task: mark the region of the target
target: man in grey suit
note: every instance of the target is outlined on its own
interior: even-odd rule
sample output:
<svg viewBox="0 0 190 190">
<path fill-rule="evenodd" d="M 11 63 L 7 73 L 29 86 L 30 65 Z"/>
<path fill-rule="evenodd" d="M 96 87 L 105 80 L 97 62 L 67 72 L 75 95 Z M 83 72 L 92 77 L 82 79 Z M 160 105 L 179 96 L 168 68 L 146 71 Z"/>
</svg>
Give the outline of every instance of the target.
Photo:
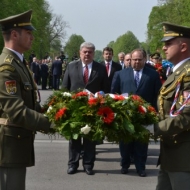
<svg viewBox="0 0 190 190">
<path fill-rule="evenodd" d="M 146 58 L 146 52 L 141 49 L 136 49 L 131 52 L 131 66 L 123 70 L 116 72 L 113 79 L 112 83 L 111 92 L 113 93 L 117 93 L 121 94 L 126 93 L 131 94 L 135 94 L 140 96 L 149 103 L 156 108 L 157 95 L 161 86 L 161 83 L 158 72 L 145 66 Z M 147 156 L 148 144 L 144 143 L 134 140 L 133 142 L 127 143 L 120 142 L 119 146 L 120 150 L 121 158 L 121 173 L 124 174 L 128 173 L 128 169 L 130 166 L 130 155 L 132 151 L 134 155 L 134 162 L 137 172 L 141 178 L 146 176 L 145 167 Z"/>
<path fill-rule="evenodd" d="M 80 47 L 80 60 L 75 60 L 69 63 L 65 72 L 62 87 L 67 89 L 70 91 L 76 91 L 79 89 L 88 89 L 90 92 L 95 93 L 99 91 L 104 91 L 106 94 L 108 91 L 108 79 L 106 70 L 105 66 L 92 60 L 95 52 L 95 48 L 94 44 L 87 42 L 83 42 Z M 68 169 L 67 173 L 72 174 L 76 173 L 79 166 L 79 162 L 81 150 L 82 149 L 81 138 L 76 139 L 78 140 L 71 139 L 69 142 L 69 156 Z M 83 138 L 83 151 L 84 149 L 83 164 L 84 170 L 89 176 L 94 174 L 93 170 L 95 158 L 95 148 L 96 142 L 90 141 L 89 139 Z"/>
</svg>

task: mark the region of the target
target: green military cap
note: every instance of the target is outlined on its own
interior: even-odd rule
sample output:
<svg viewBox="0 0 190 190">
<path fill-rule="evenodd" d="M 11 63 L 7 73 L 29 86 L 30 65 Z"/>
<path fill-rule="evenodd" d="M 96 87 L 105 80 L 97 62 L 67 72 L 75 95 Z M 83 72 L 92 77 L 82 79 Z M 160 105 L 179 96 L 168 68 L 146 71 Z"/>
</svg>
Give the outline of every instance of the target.
<svg viewBox="0 0 190 190">
<path fill-rule="evenodd" d="M 167 22 L 163 22 L 164 36 L 165 37 L 161 40 L 162 42 L 170 40 L 177 37 L 190 38 L 190 28 L 188 27 L 178 25 Z"/>
<path fill-rule="evenodd" d="M 156 52 L 152 54 L 151 55 L 150 57 L 154 59 L 159 59 L 160 57 L 160 53 Z"/>
<path fill-rule="evenodd" d="M 4 31 L 14 28 L 21 28 L 29 30 L 34 30 L 36 29 L 32 26 L 31 21 L 32 10 L 28 10 L 30 11 L 27 11 L 23 13 L 11 16 L 0 20 L 0 24 L 2 29 L 2 31 Z"/>
</svg>

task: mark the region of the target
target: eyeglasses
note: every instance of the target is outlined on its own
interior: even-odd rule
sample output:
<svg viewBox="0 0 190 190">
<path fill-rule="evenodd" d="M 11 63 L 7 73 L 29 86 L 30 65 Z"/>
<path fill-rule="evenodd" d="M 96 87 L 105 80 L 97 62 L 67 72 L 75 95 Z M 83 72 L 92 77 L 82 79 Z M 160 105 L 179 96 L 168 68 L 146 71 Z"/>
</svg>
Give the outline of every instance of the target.
<svg viewBox="0 0 190 190">
<path fill-rule="evenodd" d="M 126 61 L 131 61 L 131 59 L 126 59 Z"/>
</svg>

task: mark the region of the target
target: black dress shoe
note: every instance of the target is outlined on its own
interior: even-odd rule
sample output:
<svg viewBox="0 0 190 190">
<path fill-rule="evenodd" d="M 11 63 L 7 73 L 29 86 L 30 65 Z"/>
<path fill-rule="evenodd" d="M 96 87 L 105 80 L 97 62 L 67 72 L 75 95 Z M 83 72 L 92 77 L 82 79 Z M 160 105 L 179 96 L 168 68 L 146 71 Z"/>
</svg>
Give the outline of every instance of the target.
<svg viewBox="0 0 190 190">
<path fill-rule="evenodd" d="M 121 174 L 127 174 L 128 173 L 128 169 L 126 168 L 121 168 Z"/>
<path fill-rule="evenodd" d="M 85 171 L 87 175 L 94 175 L 94 171 L 93 173 L 92 169 L 86 168 L 83 170 Z"/>
<path fill-rule="evenodd" d="M 69 169 L 68 167 L 67 174 L 75 174 L 77 170 L 77 169 L 70 167 Z"/>
<path fill-rule="evenodd" d="M 146 173 L 143 169 L 142 171 L 139 171 L 138 173 L 140 177 L 146 177 Z"/>
</svg>

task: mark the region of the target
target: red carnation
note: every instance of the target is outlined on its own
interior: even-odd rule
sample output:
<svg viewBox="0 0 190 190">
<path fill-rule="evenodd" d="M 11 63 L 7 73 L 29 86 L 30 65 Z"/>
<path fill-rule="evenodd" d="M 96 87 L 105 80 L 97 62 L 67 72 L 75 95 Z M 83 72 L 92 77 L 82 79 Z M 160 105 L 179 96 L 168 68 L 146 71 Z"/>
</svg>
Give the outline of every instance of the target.
<svg viewBox="0 0 190 190">
<path fill-rule="evenodd" d="M 107 107 L 101 107 L 97 113 L 98 115 L 102 116 L 102 118 L 104 122 L 109 124 L 113 122 L 114 118 L 114 113 L 111 108 Z"/>
<path fill-rule="evenodd" d="M 55 120 L 57 120 L 61 118 L 65 113 L 67 109 L 66 108 L 62 108 L 56 113 L 55 118 Z"/>
<path fill-rule="evenodd" d="M 75 98 L 83 96 L 88 96 L 88 93 L 86 92 L 80 92 L 72 96 L 73 99 L 77 99 Z"/>
<path fill-rule="evenodd" d="M 156 111 L 154 107 L 150 106 L 148 106 L 148 110 L 149 112 L 153 112 L 156 113 Z"/>
<path fill-rule="evenodd" d="M 97 98 L 90 98 L 88 101 L 88 103 L 90 106 L 95 105 L 97 104 L 98 100 Z"/>
<path fill-rule="evenodd" d="M 114 100 L 117 100 L 115 101 L 120 100 L 124 100 L 125 98 L 123 96 L 119 95 L 114 95 Z"/>
<path fill-rule="evenodd" d="M 138 106 L 138 111 L 141 113 L 145 114 L 147 111 L 145 107 L 143 106 Z"/>
<path fill-rule="evenodd" d="M 142 98 L 140 96 L 136 95 L 132 95 L 132 99 L 136 101 L 142 102 Z"/>
</svg>

